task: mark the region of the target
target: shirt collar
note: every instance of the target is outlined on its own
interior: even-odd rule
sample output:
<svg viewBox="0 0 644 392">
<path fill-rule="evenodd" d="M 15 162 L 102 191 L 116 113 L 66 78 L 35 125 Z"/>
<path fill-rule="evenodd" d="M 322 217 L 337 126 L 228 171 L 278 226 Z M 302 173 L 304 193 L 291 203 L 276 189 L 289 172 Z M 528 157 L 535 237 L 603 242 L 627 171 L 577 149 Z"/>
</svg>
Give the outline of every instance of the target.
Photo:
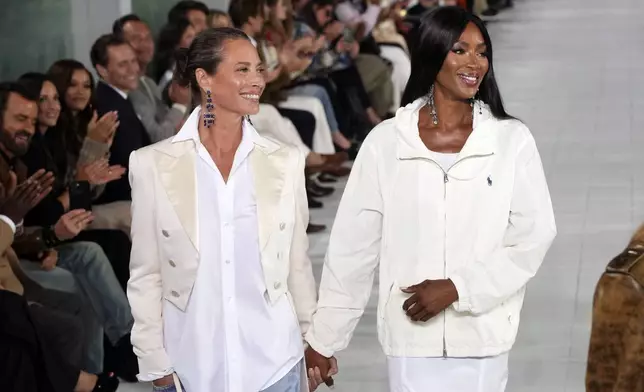
<svg viewBox="0 0 644 392">
<path fill-rule="evenodd" d="M 127 93 L 120 89 L 106 82 L 104 82 L 104 83 L 118 93 L 123 99 L 127 100 L 128 98 L 128 97 Z"/>
</svg>

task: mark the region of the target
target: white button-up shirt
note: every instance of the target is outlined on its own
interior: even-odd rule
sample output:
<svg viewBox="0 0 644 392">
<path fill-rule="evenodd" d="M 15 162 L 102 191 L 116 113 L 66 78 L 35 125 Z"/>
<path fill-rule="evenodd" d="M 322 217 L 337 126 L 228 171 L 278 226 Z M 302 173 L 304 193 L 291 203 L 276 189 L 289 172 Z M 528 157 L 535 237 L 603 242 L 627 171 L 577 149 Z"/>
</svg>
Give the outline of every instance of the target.
<svg viewBox="0 0 644 392">
<path fill-rule="evenodd" d="M 267 300 L 260 253 L 254 184 L 248 157 L 254 146 L 251 132 L 256 132 L 249 126 L 244 126 L 242 141 L 236 153 L 227 184 L 200 139 L 196 127 L 191 135 L 197 146 L 196 168 L 197 172 L 197 207 L 199 223 L 200 262 L 193 291 L 185 313 L 180 311 L 169 302 L 164 301 L 163 317 L 166 349 L 178 376 L 187 391 L 255 392 L 265 389 L 279 380 L 303 358 L 303 344 L 297 318 L 286 294 L 272 306 Z"/>
</svg>

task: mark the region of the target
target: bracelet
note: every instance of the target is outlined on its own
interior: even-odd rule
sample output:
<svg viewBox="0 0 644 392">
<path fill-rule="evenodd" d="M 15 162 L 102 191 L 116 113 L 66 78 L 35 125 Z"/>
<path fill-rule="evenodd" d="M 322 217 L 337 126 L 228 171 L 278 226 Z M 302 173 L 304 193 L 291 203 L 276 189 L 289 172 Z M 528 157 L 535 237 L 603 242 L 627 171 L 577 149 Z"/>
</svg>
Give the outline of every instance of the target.
<svg viewBox="0 0 644 392">
<path fill-rule="evenodd" d="M 60 245 L 61 242 L 56 235 L 54 230 L 53 227 L 45 227 L 42 231 L 43 241 L 46 247 L 50 249 Z"/>
</svg>

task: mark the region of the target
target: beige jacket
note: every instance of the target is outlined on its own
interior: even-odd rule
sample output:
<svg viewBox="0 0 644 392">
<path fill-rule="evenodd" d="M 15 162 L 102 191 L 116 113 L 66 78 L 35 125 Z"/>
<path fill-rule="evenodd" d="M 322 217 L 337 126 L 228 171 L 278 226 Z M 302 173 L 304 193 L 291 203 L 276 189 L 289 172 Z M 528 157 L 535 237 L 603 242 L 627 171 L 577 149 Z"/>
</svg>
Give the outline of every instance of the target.
<svg viewBox="0 0 644 392">
<path fill-rule="evenodd" d="M 162 311 L 163 301 L 169 301 L 181 310 L 185 310 L 190 298 L 199 263 L 199 217 L 196 210 L 196 146 L 193 140 L 181 140 L 182 131 L 174 137 L 131 153 L 129 174 L 132 191 L 132 239 L 131 274 L 127 292 L 135 322 L 132 332 L 132 342 L 138 357 L 141 374 L 162 373 L 173 367 L 164 347 Z M 308 209 L 304 183 L 304 157 L 293 147 L 280 145 L 259 135 L 247 124 L 252 131 L 255 147 L 249 156 L 255 182 L 261 258 L 267 291 L 266 300 L 273 302 L 286 293 L 290 293 L 303 333 L 307 331 L 316 303 L 316 289 L 310 261 L 307 254 L 308 242 L 306 231 L 308 220 Z M 185 126 L 197 126 L 198 108 L 186 122 Z"/>
</svg>

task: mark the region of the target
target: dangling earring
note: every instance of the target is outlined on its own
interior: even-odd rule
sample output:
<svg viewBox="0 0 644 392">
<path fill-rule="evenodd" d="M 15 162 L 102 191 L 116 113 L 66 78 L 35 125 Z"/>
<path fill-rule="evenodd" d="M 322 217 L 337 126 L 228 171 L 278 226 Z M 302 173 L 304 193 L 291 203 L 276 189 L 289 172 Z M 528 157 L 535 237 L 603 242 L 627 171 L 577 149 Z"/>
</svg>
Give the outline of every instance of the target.
<svg viewBox="0 0 644 392">
<path fill-rule="evenodd" d="M 434 98 L 434 85 L 432 85 L 429 92 L 429 96 L 430 112 L 432 119 L 434 125 L 438 125 L 438 118 L 435 105 Z"/>
<path fill-rule="evenodd" d="M 211 92 L 210 90 L 206 90 L 206 111 L 203 115 L 203 122 L 204 126 L 208 128 L 214 123 L 215 119 L 215 114 L 211 112 L 214 108 L 214 106 L 212 103 Z"/>
<path fill-rule="evenodd" d="M 250 124 L 253 125 L 249 115 L 245 115 L 244 117 L 245 121 L 246 121 Z"/>
<path fill-rule="evenodd" d="M 482 113 L 482 105 L 480 101 L 480 94 L 478 90 L 472 100 L 472 106 L 474 109 L 474 103 L 478 104 L 478 110 L 480 116 Z"/>
</svg>

